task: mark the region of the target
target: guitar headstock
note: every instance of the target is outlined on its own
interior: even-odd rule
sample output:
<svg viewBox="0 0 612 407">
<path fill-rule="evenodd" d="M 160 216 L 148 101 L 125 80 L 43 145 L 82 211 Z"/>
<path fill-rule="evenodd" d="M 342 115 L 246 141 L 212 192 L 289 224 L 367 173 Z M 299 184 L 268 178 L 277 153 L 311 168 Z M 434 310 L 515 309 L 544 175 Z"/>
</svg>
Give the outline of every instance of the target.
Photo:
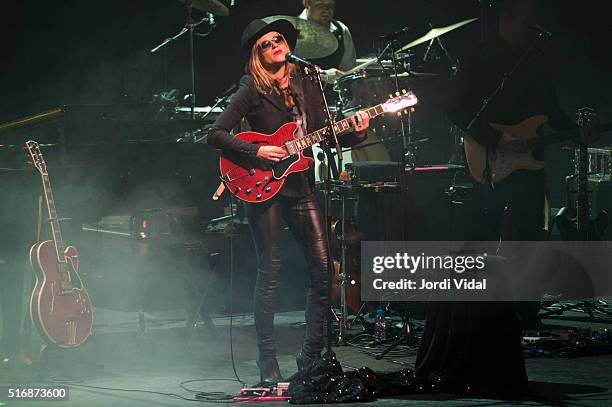
<svg viewBox="0 0 612 407">
<path fill-rule="evenodd" d="M 597 114 L 596 110 L 590 107 L 586 107 L 579 109 L 577 112 L 577 124 L 582 127 L 593 121 L 597 120 Z"/>
<path fill-rule="evenodd" d="M 39 172 L 43 175 L 47 173 L 46 167 L 46 163 L 41 152 L 39 144 L 35 141 L 29 140 L 24 145 L 24 150 L 26 150 L 28 158 L 28 162 L 35 167 L 36 167 Z"/>
<path fill-rule="evenodd" d="M 418 99 L 412 91 L 402 90 L 402 93 L 398 92 L 394 95 L 390 95 L 390 98 L 384 103 L 382 105 L 384 112 L 389 112 L 398 113 L 399 116 L 403 110 L 406 114 L 406 109 L 411 108 L 418 103 Z"/>
</svg>

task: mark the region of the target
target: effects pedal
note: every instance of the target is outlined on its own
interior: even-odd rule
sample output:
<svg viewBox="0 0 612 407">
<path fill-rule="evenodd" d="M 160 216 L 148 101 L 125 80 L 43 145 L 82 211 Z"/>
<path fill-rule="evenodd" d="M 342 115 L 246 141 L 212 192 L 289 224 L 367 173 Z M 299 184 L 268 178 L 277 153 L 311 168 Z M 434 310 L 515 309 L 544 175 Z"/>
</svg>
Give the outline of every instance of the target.
<svg viewBox="0 0 612 407">
<path fill-rule="evenodd" d="M 288 382 L 281 382 L 273 387 L 246 387 L 242 388 L 238 396 L 234 397 L 233 401 L 287 401 L 292 398 L 286 395 L 289 384 Z"/>
</svg>

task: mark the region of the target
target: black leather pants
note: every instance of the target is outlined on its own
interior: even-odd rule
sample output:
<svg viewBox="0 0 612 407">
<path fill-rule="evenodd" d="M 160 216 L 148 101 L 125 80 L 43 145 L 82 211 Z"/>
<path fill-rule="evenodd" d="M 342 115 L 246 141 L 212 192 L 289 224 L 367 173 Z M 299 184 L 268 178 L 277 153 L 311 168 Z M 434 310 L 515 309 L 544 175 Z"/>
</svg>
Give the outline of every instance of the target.
<svg viewBox="0 0 612 407">
<path fill-rule="evenodd" d="M 326 339 L 327 293 L 328 253 L 324 223 L 313 194 L 302 198 L 278 197 L 271 202 L 260 204 L 248 205 L 246 210 L 254 241 L 257 254 L 257 277 L 254 296 L 254 306 L 255 324 L 258 337 L 259 359 L 264 360 L 274 358 L 276 354 L 273 332 L 273 325 L 281 266 L 281 234 L 284 220 L 301 247 L 306 259 L 310 279 L 305 316 L 307 327 L 303 348 L 305 355 L 313 356 L 323 349 Z"/>
</svg>

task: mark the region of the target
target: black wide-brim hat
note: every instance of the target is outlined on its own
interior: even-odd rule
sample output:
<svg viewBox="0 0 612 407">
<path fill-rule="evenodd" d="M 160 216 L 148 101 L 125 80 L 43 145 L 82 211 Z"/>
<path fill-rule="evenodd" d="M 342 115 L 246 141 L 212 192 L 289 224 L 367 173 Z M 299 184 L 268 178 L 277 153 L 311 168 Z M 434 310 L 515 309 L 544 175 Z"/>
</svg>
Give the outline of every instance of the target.
<svg viewBox="0 0 612 407">
<path fill-rule="evenodd" d="M 283 35 L 289 46 L 290 50 L 294 50 L 298 36 L 298 31 L 290 20 L 281 18 L 270 21 L 267 19 L 257 19 L 248 24 L 243 33 L 241 39 L 242 59 L 245 63 L 248 59 L 252 48 L 255 42 L 263 35 L 269 32 L 275 31 Z"/>
</svg>

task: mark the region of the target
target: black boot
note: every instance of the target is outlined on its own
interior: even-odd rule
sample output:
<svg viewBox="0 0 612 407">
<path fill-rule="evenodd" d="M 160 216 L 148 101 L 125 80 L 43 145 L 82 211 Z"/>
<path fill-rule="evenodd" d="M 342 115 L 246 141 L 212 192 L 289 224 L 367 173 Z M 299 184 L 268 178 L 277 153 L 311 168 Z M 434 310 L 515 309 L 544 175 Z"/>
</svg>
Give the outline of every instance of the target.
<svg viewBox="0 0 612 407">
<path fill-rule="evenodd" d="M 283 381 L 278 364 L 277 360 L 275 358 L 262 360 L 257 359 L 256 363 L 259 368 L 260 372 L 260 381 L 259 386 L 264 387 L 274 386 L 279 382 Z"/>
<path fill-rule="evenodd" d="M 300 350 L 296 357 L 296 364 L 297 362 L 298 371 L 302 371 L 311 367 L 316 361 L 320 359 L 320 354 L 312 355 L 313 356 L 308 355 L 302 350 Z"/>
</svg>

